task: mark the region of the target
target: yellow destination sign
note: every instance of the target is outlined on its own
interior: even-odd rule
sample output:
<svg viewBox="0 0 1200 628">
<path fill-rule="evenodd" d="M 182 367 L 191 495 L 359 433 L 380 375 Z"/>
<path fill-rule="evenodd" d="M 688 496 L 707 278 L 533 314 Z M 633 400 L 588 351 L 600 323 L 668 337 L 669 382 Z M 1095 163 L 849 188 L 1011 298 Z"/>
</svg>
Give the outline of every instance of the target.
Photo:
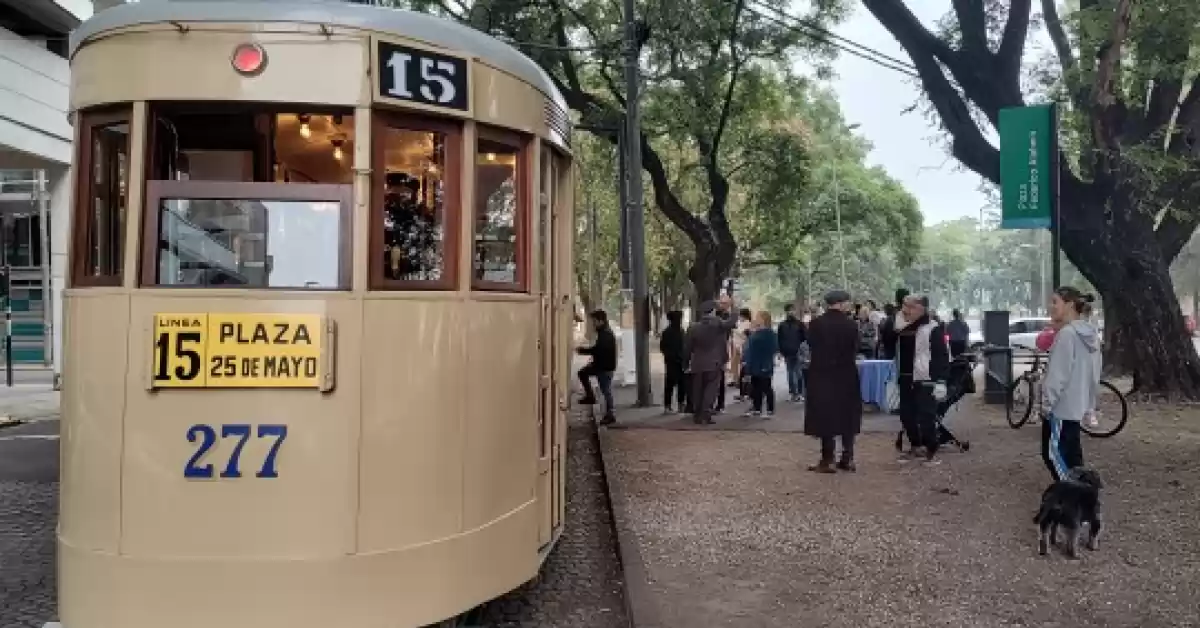
<svg viewBox="0 0 1200 628">
<path fill-rule="evenodd" d="M 235 314 L 208 313 L 204 314 L 155 314 L 152 366 L 152 388 L 328 388 L 323 385 L 326 334 L 322 316 L 313 314 Z"/>
</svg>

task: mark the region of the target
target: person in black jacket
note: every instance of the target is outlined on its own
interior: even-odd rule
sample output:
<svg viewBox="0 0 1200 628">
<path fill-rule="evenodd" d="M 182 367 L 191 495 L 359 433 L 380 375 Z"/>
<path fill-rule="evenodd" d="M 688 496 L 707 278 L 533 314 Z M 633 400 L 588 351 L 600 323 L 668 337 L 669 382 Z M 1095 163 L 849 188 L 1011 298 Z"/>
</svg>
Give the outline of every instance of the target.
<svg viewBox="0 0 1200 628">
<path fill-rule="evenodd" d="M 665 370 L 664 393 L 664 408 L 666 413 L 673 413 L 672 397 L 675 392 L 678 410 L 684 411 L 686 407 L 687 389 L 685 370 L 687 359 L 684 353 L 684 331 L 682 327 L 683 311 L 674 310 L 667 313 L 668 326 L 661 333 L 659 346 L 664 362 Z"/>
<path fill-rule="evenodd" d="M 880 359 L 893 360 L 896 356 L 897 324 L 897 318 L 902 318 L 905 299 L 909 296 L 910 292 L 904 288 L 899 288 L 895 294 L 894 313 L 888 315 L 881 325 L 879 333 Z M 900 327 L 905 326 L 901 323 Z"/>
<path fill-rule="evenodd" d="M 940 445 L 936 421 L 937 404 L 947 395 L 945 382 L 949 368 L 950 356 L 943 326 L 930 317 L 927 297 L 913 296 L 906 299 L 902 316 L 897 317 L 898 322 L 896 347 L 901 420 L 910 443 L 911 449 L 901 458 L 901 462 L 924 458 L 927 463 L 936 463 L 935 455 Z"/>
<path fill-rule="evenodd" d="M 806 341 L 806 330 L 803 322 L 795 316 L 795 307 L 790 303 L 784 306 L 785 319 L 778 326 L 777 333 L 780 355 L 784 358 L 790 401 L 795 402 L 803 399 L 804 389 L 804 383 L 801 376 L 799 355 L 802 346 Z"/>
<path fill-rule="evenodd" d="M 590 347 L 580 347 L 576 350 L 578 354 L 591 356 L 591 362 L 578 371 L 578 378 L 584 390 L 584 395 L 580 402 L 586 405 L 592 405 L 596 403 L 590 379 L 595 376 L 605 403 L 605 412 L 601 425 L 609 425 L 616 422 L 612 392 L 612 379 L 617 366 L 617 344 L 606 314 L 603 310 L 595 310 L 588 316 L 597 332 L 596 342 Z"/>
</svg>

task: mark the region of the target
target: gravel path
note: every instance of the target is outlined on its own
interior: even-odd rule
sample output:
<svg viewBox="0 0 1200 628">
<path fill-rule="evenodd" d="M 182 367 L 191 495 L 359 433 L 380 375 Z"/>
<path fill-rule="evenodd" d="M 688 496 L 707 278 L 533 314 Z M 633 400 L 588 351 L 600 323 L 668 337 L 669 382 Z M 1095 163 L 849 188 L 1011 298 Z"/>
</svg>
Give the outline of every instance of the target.
<svg viewBox="0 0 1200 628">
<path fill-rule="evenodd" d="M 1138 408 L 1125 432 L 1112 440 L 1084 439 L 1085 452 L 1107 482 L 1103 500 L 1108 527 L 1099 551 L 1072 563 L 1059 554 L 1043 559 L 1036 554 L 1036 530 L 1030 521 L 1049 476 L 1038 455 L 1039 426 L 1012 431 L 994 409 L 971 405 L 952 427 L 973 442 L 970 453 L 947 453 L 940 467 L 913 467 L 896 463 L 890 434 L 863 434 L 857 475 L 822 476 L 805 471 L 816 454 L 816 441 L 797 434 L 644 430 L 613 430 L 610 480 L 622 482 L 642 554 L 666 626 L 913 627 L 941 626 L 995 628 L 1004 626 L 1113 627 L 1200 626 L 1200 462 L 1200 412 Z"/>
<path fill-rule="evenodd" d="M 594 424 L 577 416 L 569 424 L 566 490 L 567 494 L 565 530 L 538 579 L 485 607 L 483 625 L 492 628 L 628 628 L 622 591 L 621 571 L 610 511 L 600 465 Z"/>
</svg>

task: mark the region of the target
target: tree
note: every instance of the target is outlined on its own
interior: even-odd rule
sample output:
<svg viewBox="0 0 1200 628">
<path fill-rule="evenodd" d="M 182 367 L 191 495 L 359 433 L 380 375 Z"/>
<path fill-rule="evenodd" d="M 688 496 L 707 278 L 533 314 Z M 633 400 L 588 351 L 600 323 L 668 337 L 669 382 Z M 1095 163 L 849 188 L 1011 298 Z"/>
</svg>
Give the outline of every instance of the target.
<svg viewBox="0 0 1200 628">
<path fill-rule="evenodd" d="M 780 21 L 765 18 L 745 0 L 642 0 L 639 4 L 641 46 L 636 52 L 645 73 L 646 102 L 641 147 L 643 167 L 650 180 L 651 197 L 664 216 L 690 240 L 694 254 L 687 272 L 699 299 L 712 298 L 736 261 L 738 246 L 730 227 L 728 211 L 734 178 L 740 171 L 764 162 L 763 155 L 775 159 L 773 187 L 782 188 L 805 181 L 802 138 L 783 125 L 779 100 L 773 97 L 798 54 L 806 54 L 817 64 L 830 60 L 830 46 Z M 439 12 L 485 32 L 529 44 L 521 49 L 542 66 L 586 129 L 615 144 L 618 126 L 624 116 L 625 96 L 620 79 L 623 30 L 619 3 L 603 0 L 410 0 L 407 4 L 415 9 Z M 698 157 L 692 176 L 703 182 L 704 197 L 700 203 L 687 204 L 673 184 L 658 138 L 685 139 Z M 808 17 L 814 24 L 827 24 L 846 15 L 846 0 L 819 0 Z M 788 4 L 782 0 L 755 2 L 781 10 Z"/>
<path fill-rule="evenodd" d="M 1042 19 L 1055 46 L 1057 91 L 1046 95 L 1061 100 L 1067 113 L 1060 170 L 1062 232 L 1060 238 L 1064 253 L 1105 299 L 1107 365 L 1132 373 L 1141 391 L 1200 400 L 1200 360 L 1188 336 L 1169 272 L 1170 265 L 1200 223 L 1200 171 L 1196 162 L 1200 125 L 1200 76 L 1195 76 L 1192 33 L 1200 19 L 1200 5 L 1192 0 L 1115 0 L 1079 0 L 1078 8 L 1062 19 L 1053 0 L 1041 0 Z M 955 0 L 948 29 L 938 35 L 922 24 L 902 0 L 862 0 L 871 13 L 897 39 L 913 62 L 923 89 L 950 138 L 951 152 L 961 163 L 995 185 L 1000 183 L 999 152 L 985 136 L 984 126 L 997 127 L 1000 109 L 1027 104 L 1022 85 L 1023 63 L 1033 10 L 1031 0 Z"/>
</svg>

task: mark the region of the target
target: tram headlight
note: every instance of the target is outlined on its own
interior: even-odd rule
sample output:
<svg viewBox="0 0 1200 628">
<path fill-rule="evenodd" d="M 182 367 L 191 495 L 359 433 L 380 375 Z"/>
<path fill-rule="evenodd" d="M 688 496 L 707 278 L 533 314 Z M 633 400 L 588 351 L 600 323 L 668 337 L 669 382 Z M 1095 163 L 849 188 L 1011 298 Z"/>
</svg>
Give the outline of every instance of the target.
<svg viewBox="0 0 1200 628">
<path fill-rule="evenodd" d="M 244 76 L 255 76 L 265 69 L 267 58 L 266 52 L 260 45 L 252 43 L 245 43 L 239 45 L 235 48 L 231 58 L 231 64 L 236 72 Z"/>
</svg>

